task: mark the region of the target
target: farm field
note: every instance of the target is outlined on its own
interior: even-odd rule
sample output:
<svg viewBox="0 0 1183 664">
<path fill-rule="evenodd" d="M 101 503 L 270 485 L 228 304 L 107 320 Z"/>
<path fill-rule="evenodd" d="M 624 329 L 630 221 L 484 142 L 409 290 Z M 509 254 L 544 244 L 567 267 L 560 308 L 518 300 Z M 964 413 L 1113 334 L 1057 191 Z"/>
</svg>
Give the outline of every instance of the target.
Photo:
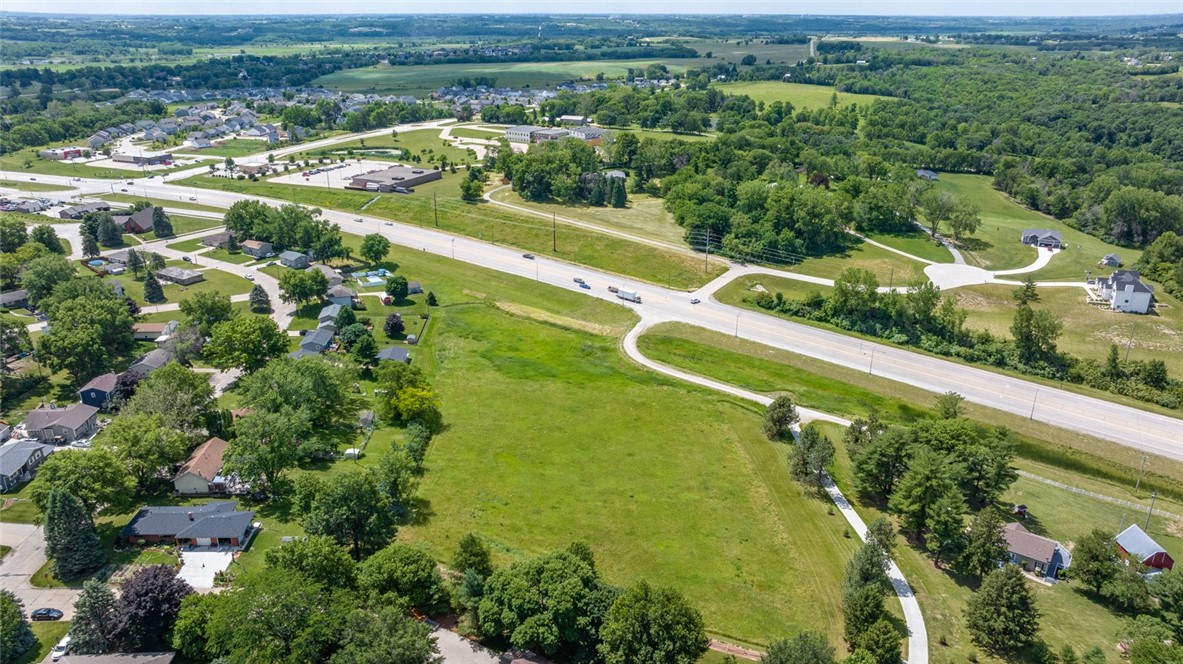
<svg viewBox="0 0 1183 664">
<path fill-rule="evenodd" d="M 755 81 L 749 82 L 717 83 L 713 85 L 725 93 L 735 95 L 746 95 L 758 102 L 770 103 L 774 101 L 790 102 L 797 108 L 819 108 L 827 106 L 836 92 L 838 96 L 838 104 L 842 106 L 853 104 L 867 105 L 877 99 L 885 98 L 881 96 L 838 92 L 832 87 L 774 81 Z"/>
<path fill-rule="evenodd" d="M 809 57 L 809 47 L 808 43 L 796 44 L 768 44 L 752 43 L 740 45 L 734 40 L 696 40 L 687 42 L 687 46 L 695 49 L 701 58 L 709 64 L 718 61 L 738 64 L 748 54 L 756 56 L 758 64 L 763 64 L 768 60 L 778 63 L 794 64 Z M 709 52 L 711 57 L 707 58 Z"/>
<path fill-rule="evenodd" d="M 1037 281 L 1058 280 L 1084 281 L 1086 269 L 1095 275 L 1107 274 L 1113 270 L 1097 266 L 1097 262 L 1107 253 L 1117 252 L 1126 265 L 1132 265 L 1141 256 L 1141 251 L 1108 244 L 1096 237 L 1074 229 L 1051 217 L 1027 209 L 992 187 L 990 176 L 942 173 L 936 187 L 962 195 L 977 204 L 981 211 L 981 228 L 966 243 L 966 260 L 971 264 L 993 270 L 1013 269 L 1028 265 L 1035 260 L 1035 249 L 1022 246 L 1019 240 L 1022 230 L 1029 228 L 1046 228 L 1060 231 L 1068 248 L 1058 253 L 1047 267 L 1030 274 Z"/>
<path fill-rule="evenodd" d="M 579 79 L 589 79 L 602 72 L 609 78 L 622 78 L 629 68 L 644 68 L 651 64 L 665 63 L 674 71 L 685 70 L 681 60 L 640 59 L 636 60 L 596 60 L 557 62 L 476 63 L 398 66 L 383 65 L 339 71 L 316 79 L 309 84 L 345 92 L 367 92 L 393 94 L 425 95 L 460 78 L 484 76 L 494 78 L 498 86 L 517 87 L 542 87 Z"/>
<path fill-rule="evenodd" d="M 1067 287 L 1039 288 L 1040 299 L 1033 307 L 1050 311 L 1063 320 L 1063 331 L 1057 345 L 1061 349 L 1078 356 L 1102 361 L 1106 358 L 1111 344 L 1117 344 L 1124 360 L 1128 339 L 1134 334 L 1129 356 L 1131 360 L 1164 360 L 1173 376 L 1183 375 L 1183 303 L 1161 290 L 1154 295 L 1159 306 L 1155 315 L 1125 314 L 1087 305 L 1083 289 Z M 966 325 L 971 328 L 987 330 L 994 334 L 1009 338 L 1014 311 L 1013 286 L 989 284 L 959 288 L 948 292 L 968 314 Z"/>
</svg>

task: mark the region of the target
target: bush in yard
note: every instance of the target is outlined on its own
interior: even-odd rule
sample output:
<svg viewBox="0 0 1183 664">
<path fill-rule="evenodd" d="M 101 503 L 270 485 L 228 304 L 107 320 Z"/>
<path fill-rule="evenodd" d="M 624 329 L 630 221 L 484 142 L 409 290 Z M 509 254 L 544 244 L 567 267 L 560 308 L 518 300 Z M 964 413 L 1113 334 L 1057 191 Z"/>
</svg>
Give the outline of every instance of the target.
<svg viewBox="0 0 1183 664">
<path fill-rule="evenodd" d="M 405 324 L 400 314 L 396 313 L 392 313 L 386 317 L 384 327 L 385 334 L 389 337 L 394 338 L 402 334 L 405 330 Z"/>
</svg>

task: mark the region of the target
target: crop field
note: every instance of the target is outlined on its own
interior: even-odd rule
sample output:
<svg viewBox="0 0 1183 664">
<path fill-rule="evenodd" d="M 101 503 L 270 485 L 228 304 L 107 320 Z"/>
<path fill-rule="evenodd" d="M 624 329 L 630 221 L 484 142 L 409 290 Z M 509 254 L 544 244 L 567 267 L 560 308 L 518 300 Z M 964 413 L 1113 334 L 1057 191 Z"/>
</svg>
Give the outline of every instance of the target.
<svg viewBox="0 0 1183 664">
<path fill-rule="evenodd" d="M 310 85 L 348 92 L 425 95 L 460 78 L 487 77 L 495 78 L 497 86 L 520 87 L 542 87 L 579 79 L 589 79 L 602 72 L 609 78 L 622 78 L 630 67 L 643 69 L 649 65 L 664 62 L 676 71 L 684 70 L 685 65 L 679 66 L 677 61 L 643 60 L 597 60 L 558 62 L 480 63 L 398 66 L 383 65 L 339 71 L 316 79 Z"/>
<path fill-rule="evenodd" d="M 866 105 L 876 100 L 886 98 L 876 95 L 858 94 L 839 92 L 833 87 L 773 81 L 743 82 L 712 84 L 725 93 L 733 95 L 746 95 L 758 102 L 770 103 L 774 101 L 790 102 L 795 108 L 820 108 L 829 105 L 834 94 L 837 93 L 839 106 L 854 104 Z"/>
</svg>

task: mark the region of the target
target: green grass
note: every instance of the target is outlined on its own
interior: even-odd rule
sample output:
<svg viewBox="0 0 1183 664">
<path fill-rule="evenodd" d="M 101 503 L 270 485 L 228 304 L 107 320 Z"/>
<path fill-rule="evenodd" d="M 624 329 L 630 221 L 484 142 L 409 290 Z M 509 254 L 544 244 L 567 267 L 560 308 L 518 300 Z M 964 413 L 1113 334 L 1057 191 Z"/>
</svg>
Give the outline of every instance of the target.
<svg viewBox="0 0 1183 664">
<path fill-rule="evenodd" d="M 12 547 L 5 545 L 0 545 L 0 560 L 9 553 L 12 551 Z"/>
<path fill-rule="evenodd" d="M 174 214 L 170 214 L 169 219 L 172 226 L 174 235 L 182 235 L 220 226 L 224 223 L 221 219 L 204 217 L 197 217 Z M 150 232 L 143 235 L 146 238 L 155 239 L 155 234 Z"/>
<path fill-rule="evenodd" d="M 161 304 L 181 301 L 197 293 L 203 292 L 218 291 L 224 295 L 234 295 L 249 292 L 253 284 L 244 278 L 212 268 L 200 270 L 206 279 L 188 287 L 161 281 L 166 299 Z M 143 281 L 135 279 L 129 272 L 117 277 L 123 286 L 125 294 L 133 299 L 142 306 L 149 306 L 144 299 Z M 205 267 L 199 258 L 197 268 Z M 185 264 L 189 269 L 192 265 Z"/>
<path fill-rule="evenodd" d="M 32 629 L 37 641 L 23 656 L 14 660 L 14 664 L 31 664 L 43 661 L 47 659 L 52 649 L 69 631 L 70 621 L 57 621 L 55 622 L 37 622 L 31 623 Z M 40 607 L 24 607 L 29 610 Z"/>
<path fill-rule="evenodd" d="M 384 150 L 403 149 L 422 156 L 426 163 L 429 156 L 446 156 L 450 163 L 476 162 L 475 158 L 468 150 L 454 147 L 451 142 L 439 138 L 440 129 L 422 129 L 398 133 L 397 138 L 386 135 L 345 142 L 311 152 L 297 155 L 298 161 L 307 158 L 316 161 L 313 157 L 320 154 L 333 154 L 337 156 L 345 155 L 348 149 L 355 149 L 355 156 L 366 156 L 365 150 L 378 149 Z M 488 137 L 496 137 L 496 134 L 487 134 Z"/>
<path fill-rule="evenodd" d="M 753 82 L 720 83 L 712 85 L 728 95 L 746 95 L 758 102 L 770 103 L 774 101 L 790 102 L 797 108 L 821 108 L 829 105 L 833 95 L 837 93 L 839 106 L 854 104 L 867 105 L 876 100 L 886 98 L 878 95 L 858 94 L 839 92 L 833 87 L 773 81 L 757 81 Z"/>
<path fill-rule="evenodd" d="M 1155 296 L 1160 305 L 1154 315 L 1131 315 L 1087 305 L 1083 289 L 1067 287 L 1039 288 L 1040 301 L 1032 306 L 1050 311 L 1063 321 L 1063 332 L 1057 343 L 1060 349 L 1081 357 L 1103 361 L 1107 356 L 1111 344 L 1117 344 L 1124 360 L 1131 333 L 1134 339 L 1128 355 L 1131 360 L 1160 359 L 1166 363 L 1171 374 L 1178 377 L 1183 375 L 1183 302 L 1160 290 Z M 971 328 L 986 330 L 1008 339 L 1014 314 L 1013 286 L 988 284 L 963 287 L 949 292 L 968 313 L 966 325 Z"/>
<path fill-rule="evenodd" d="M 139 201 L 147 201 L 155 206 L 170 208 L 220 213 L 224 213 L 225 209 L 212 206 L 198 204 L 183 200 L 174 201 L 170 199 L 166 199 L 151 197 L 146 197 L 129 194 L 118 193 L 114 194 L 109 193 L 96 196 L 105 200 L 130 204 Z"/>
<path fill-rule="evenodd" d="M 916 279 L 926 279 L 923 272 L 924 264 L 871 244 L 861 242 L 843 254 L 834 255 L 817 258 L 806 258 L 802 263 L 782 268 L 794 272 L 835 280 L 847 269 L 860 268 L 872 272 L 883 286 L 891 284 L 903 286 Z"/>
<path fill-rule="evenodd" d="M 633 134 L 639 139 L 651 138 L 657 140 L 668 140 L 703 141 L 711 139 L 713 137 L 703 134 L 677 133 L 670 131 L 643 129 L 632 127 L 626 128 L 612 128 L 613 131 L 619 131 Z"/>
<path fill-rule="evenodd" d="M 0 509 L 0 523 L 18 523 L 31 524 L 39 522 L 39 512 L 34 504 L 26 499 L 19 499 L 7 507 Z"/>
<path fill-rule="evenodd" d="M 141 177 L 141 172 L 114 168 L 105 168 L 39 158 L 37 151 L 42 148 L 29 148 L 0 156 L 0 170 L 35 173 L 73 177 L 96 178 L 124 180 Z M 172 168 L 152 171 L 155 174 L 162 174 L 193 167 L 191 166 L 176 166 Z M 26 161 L 30 164 L 26 168 Z"/>
<path fill-rule="evenodd" d="M 994 270 L 1014 269 L 1028 265 L 1036 260 L 1036 250 L 1020 244 L 1021 231 L 1028 228 L 1046 228 L 1060 231 L 1068 248 L 1055 256 L 1047 267 L 1030 274 L 1036 280 L 1063 280 L 1084 281 L 1086 269 L 1095 275 L 1111 273 L 1112 269 L 1097 266 L 1097 262 L 1107 253 L 1116 252 L 1121 256 L 1126 265 L 1132 265 L 1141 256 L 1141 251 L 1108 244 L 1095 237 L 1074 229 L 1049 216 L 1027 209 L 992 187 L 992 180 L 988 175 L 942 174 L 936 187 L 954 192 L 976 203 L 981 209 L 981 227 L 967 242 L 966 262 Z"/>
<path fill-rule="evenodd" d="M 202 259 L 206 258 L 216 260 L 237 264 L 245 264 L 257 260 L 253 257 L 240 252 L 232 253 L 225 249 L 217 248 L 202 254 Z"/>
<path fill-rule="evenodd" d="M 585 205 L 568 205 L 556 203 L 539 203 L 527 201 L 508 187 L 493 194 L 493 199 L 499 201 L 578 221 L 592 224 L 613 230 L 626 232 L 637 236 L 684 245 L 684 229 L 676 224 L 669 212 L 665 209 L 663 200 L 643 194 L 630 194 L 627 208 L 597 207 Z"/>
<path fill-rule="evenodd" d="M 504 131 L 500 130 L 490 131 L 476 129 L 465 127 L 456 127 L 451 130 L 450 135 L 453 137 L 492 140 L 497 140 L 504 135 Z"/>
<path fill-rule="evenodd" d="M 52 192 L 69 191 L 73 189 L 72 187 L 35 182 L 19 181 L 0 179 L 0 187 L 4 187 L 16 189 L 23 191 L 36 192 Z"/>
<path fill-rule="evenodd" d="M 188 149 L 182 146 L 175 151 L 179 154 L 190 154 L 200 156 L 207 156 L 228 157 L 234 159 L 251 155 L 263 154 L 276 148 L 261 140 L 241 139 L 235 138 L 221 141 L 209 148 L 198 150 Z"/>
<path fill-rule="evenodd" d="M 917 257 L 939 263 L 953 263 L 953 257 L 951 252 L 939 243 L 933 240 L 927 233 L 918 230 L 911 233 L 887 234 L 870 234 L 869 238 L 880 243 L 905 252 Z"/>
<path fill-rule="evenodd" d="M 196 251 L 206 246 L 202 244 L 202 238 L 192 238 L 165 245 L 166 248 L 178 251 L 189 252 Z"/>
<path fill-rule="evenodd" d="M 418 187 L 413 195 L 384 195 L 364 210 L 367 215 L 425 226 L 435 225 L 431 193 L 438 194 L 439 229 L 517 248 L 526 251 L 593 267 L 658 284 L 670 284 L 673 288 L 688 289 L 705 283 L 722 272 L 722 266 L 713 263 L 704 275 L 701 258 L 657 249 L 589 230 L 559 224 L 555 241 L 550 220 L 512 212 L 485 204 L 471 204 L 460 200 L 458 190 L 461 175 L 447 175 L 444 179 Z M 373 194 L 261 182 L 252 182 L 197 176 L 183 181 L 188 185 L 274 197 L 302 204 L 355 212 L 374 198 Z"/>
<path fill-rule="evenodd" d="M 776 63 L 786 63 L 791 65 L 809 56 L 809 44 L 768 44 L 752 43 L 740 45 L 734 40 L 724 40 L 714 39 L 688 41 L 687 46 L 695 49 L 703 59 L 709 51 L 712 57 L 710 62 L 719 61 L 737 64 L 748 54 L 755 55 L 759 64 L 764 64 L 768 59 Z"/>
</svg>

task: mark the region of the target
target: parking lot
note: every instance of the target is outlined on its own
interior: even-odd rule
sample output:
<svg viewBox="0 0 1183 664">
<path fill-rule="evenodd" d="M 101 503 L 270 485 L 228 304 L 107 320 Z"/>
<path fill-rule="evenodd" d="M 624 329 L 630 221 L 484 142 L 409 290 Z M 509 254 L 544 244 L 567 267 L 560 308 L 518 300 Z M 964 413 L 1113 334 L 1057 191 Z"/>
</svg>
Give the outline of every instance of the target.
<svg viewBox="0 0 1183 664">
<path fill-rule="evenodd" d="M 395 162 L 368 160 L 353 160 L 342 163 L 328 164 L 312 164 L 307 167 L 296 165 L 296 170 L 291 171 L 287 174 L 269 178 L 269 182 L 335 189 L 343 189 L 355 176 L 372 171 L 384 170 L 399 163 Z"/>
</svg>

